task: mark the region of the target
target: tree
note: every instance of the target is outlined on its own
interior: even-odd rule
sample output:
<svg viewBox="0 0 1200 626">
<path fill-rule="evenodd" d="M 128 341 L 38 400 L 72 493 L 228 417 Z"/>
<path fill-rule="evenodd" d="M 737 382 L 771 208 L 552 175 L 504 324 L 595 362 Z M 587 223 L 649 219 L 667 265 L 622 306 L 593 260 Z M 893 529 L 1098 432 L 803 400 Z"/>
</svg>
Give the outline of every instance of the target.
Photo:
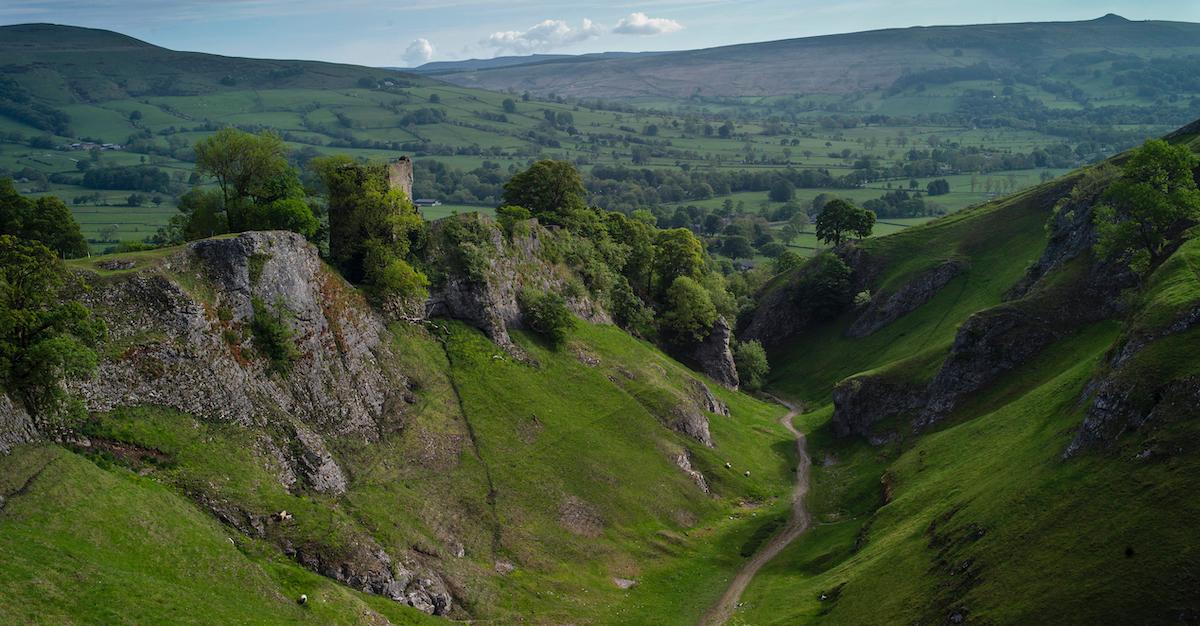
<svg viewBox="0 0 1200 626">
<path fill-rule="evenodd" d="M 517 174 L 504 184 L 501 204 L 526 207 L 536 217 L 545 223 L 563 225 L 567 224 L 573 215 L 585 208 L 586 191 L 579 172 L 571 163 L 564 161 L 542 160 L 533 164 L 529 169 Z"/>
<path fill-rule="evenodd" d="M 766 353 L 761 343 L 756 340 L 746 342 L 736 342 L 733 348 L 735 364 L 742 387 L 751 391 L 761 389 L 765 383 L 766 377 L 769 372 L 769 365 Z"/>
<path fill-rule="evenodd" d="M 817 238 L 828 244 L 838 246 L 850 237 L 865 238 L 871 234 L 875 221 L 875 214 L 868 210 L 858 207 L 847 201 L 839 198 L 828 202 L 816 219 L 815 227 Z"/>
<path fill-rule="evenodd" d="M 943 195 L 950 192 L 949 182 L 944 179 L 937 179 L 928 183 L 926 188 L 927 192 L 930 196 Z"/>
<path fill-rule="evenodd" d="M 686 276 L 679 276 L 673 282 L 666 292 L 665 302 L 666 310 L 662 317 L 663 332 L 673 340 L 682 343 L 702 340 L 710 333 L 717 316 L 717 311 L 708 291 L 697 281 Z"/>
<path fill-rule="evenodd" d="M 683 228 L 661 230 L 656 234 L 653 259 L 653 272 L 660 290 L 665 290 L 672 286 L 678 277 L 699 278 L 704 270 L 704 253 L 702 244 L 691 231 Z"/>
<path fill-rule="evenodd" d="M 800 267 L 804 262 L 803 257 L 797 253 L 789 250 L 782 253 L 774 259 L 775 273 L 784 273 Z"/>
<path fill-rule="evenodd" d="M 95 368 L 98 358 L 92 349 L 105 333 L 104 324 L 93 318 L 90 311 L 77 301 L 62 298 L 59 293 L 69 277 L 67 270 L 53 251 L 36 241 L 22 241 L 11 235 L 0 235 L 0 387 L 17 396 L 29 411 L 50 413 L 59 409 L 66 396 L 60 381 L 86 374 Z"/>
<path fill-rule="evenodd" d="M 769 200 L 776 202 L 789 202 L 793 199 L 795 192 L 795 188 L 793 184 L 786 179 L 781 177 L 775 180 L 772 184 L 769 191 Z"/>
<path fill-rule="evenodd" d="M 516 102 L 511 98 L 506 98 L 502 103 L 503 110 L 507 113 L 515 113 L 517 109 Z"/>
<path fill-rule="evenodd" d="M 1127 257 L 1131 268 L 1144 274 L 1156 267 L 1165 257 L 1174 236 L 1187 225 L 1200 218 L 1200 194 L 1193 174 L 1199 159 L 1185 146 L 1174 146 L 1162 140 L 1149 140 L 1132 154 L 1122 168 L 1120 177 L 1110 185 L 1104 194 L 1105 204 L 1096 208 L 1094 219 L 1099 232 L 1097 248 L 1100 255 L 1107 258 Z"/>
<path fill-rule="evenodd" d="M 221 191 L 224 208 L 228 215 L 229 227 L 236 232 L 244 229 L 243 222 L 244 205 L 254 198 L 270 201 L 277 198 L 278 189 L 273 189 L 271 185 L 280 186 L 280 180 L 286 180 L 291 168 L 286 160 L 287 148 L 280 136 L 268 131 L 255 135 L 227 127 L 195 144 L 196 170 L 199 174 L 209 176 L 215 179 Z"/>
<path fill-rule="evenodd" d="M 19 195 L 10 179 L 0 179 L 0 235 L 11 235 L 20 239 L 39 241 L 61 256 L 70 258 L 84 256 L 88 251 L 87 244 L 69 208 L 58 197 L 48 196 L 32 200 Z"/>
<path fill-rule="evenodd" d="M 568 308 L 562 296 L 556 293 L 544 292 L 526 287 L 520 294 L 518 299 L 524 322 L 533 330 L 543 336 L 555 347 L 560 346 L 565 340 L 568 332 L 576 323 L 575 317 Z"/>
<path fill-rule="evenodd" d="M 732 259 L 743 258 L 752 258 L 754 255 L 754 250 L 747 238 L 739 235 L 725 238 L 722 244 L 722 253 Z"/>
</svg>

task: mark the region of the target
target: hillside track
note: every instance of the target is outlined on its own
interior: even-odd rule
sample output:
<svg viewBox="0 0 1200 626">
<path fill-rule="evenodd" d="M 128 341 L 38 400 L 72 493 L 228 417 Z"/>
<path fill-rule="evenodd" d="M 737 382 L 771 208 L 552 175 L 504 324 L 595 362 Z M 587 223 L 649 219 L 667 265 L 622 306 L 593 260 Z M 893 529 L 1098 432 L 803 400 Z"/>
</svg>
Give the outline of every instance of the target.
<svg viewBox="0 0 1200 626">
<path fill-rule="evenodd" d="M 792 421 L 799 411 L 795 406 L 779 398 L 771 396 L 790 410 L 779 422 L 796 438 L 797 464 L 795 472 L 795 486 L 792 493 L 791 513 L 785 525 L 752 555 L 735 575 L 720 598 L 700 619 L 700 626 L 720 626 L 729 620 L 737 606 L 742 593 L 761 568 L 806 531 L 810 525 L 810 516 L 804 501 L 809 489 L 811 461 L 807 451 L 805 435 L 796 429 Z"/>
</svg>

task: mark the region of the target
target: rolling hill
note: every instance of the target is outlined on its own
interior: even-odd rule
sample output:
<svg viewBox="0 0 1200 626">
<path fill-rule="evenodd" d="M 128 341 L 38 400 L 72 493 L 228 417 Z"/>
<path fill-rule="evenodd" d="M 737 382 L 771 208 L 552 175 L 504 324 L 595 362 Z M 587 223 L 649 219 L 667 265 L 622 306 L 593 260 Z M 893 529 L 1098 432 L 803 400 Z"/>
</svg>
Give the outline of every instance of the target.
<svg viewBox="0 0 1200 626">
<path fill-rule="evenodd" d="M 799 95 L 855 96 L 885 90 L 923 76 L 930 84 L 974 80 L 1011 76 L 1014 81 L 1036 83 L 1045 79 L 1070 81 L 1096 100 L 1118 100 L 1130 90 L 1106 84 L 1115 74 L 1105 71 L 1104 81 L 1092 79 L 1091 72 L 1121 63 L 1200 55 L 1200 25 L 1180 22 L 1133 22 L 1111 14 L 1095 20 L 1078 22 L 918 27 L 812 37 L 616 59 L 571 58 L 494 68 L 469 68 L 440 76 L 447 81 L 464 86 L 596 98 L 676 99 L 701 98 L 744 98 Z M 1197 93 L 1194 70 L 1183 71 L 1192 82 L 1191 93 Z"/>
</svg>

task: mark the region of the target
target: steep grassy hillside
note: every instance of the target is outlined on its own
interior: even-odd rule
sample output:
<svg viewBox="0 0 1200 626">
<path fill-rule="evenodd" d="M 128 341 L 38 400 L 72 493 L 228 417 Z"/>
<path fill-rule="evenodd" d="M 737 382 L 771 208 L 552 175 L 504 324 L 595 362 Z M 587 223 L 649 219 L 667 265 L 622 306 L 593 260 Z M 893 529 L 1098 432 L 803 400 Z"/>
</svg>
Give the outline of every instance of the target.
<svg viewBox="0 0 1200 626">
<path fill-rule="evenodd" d="M 777 422 L 784 409 L 718 386 L 615 327 L 580 323 L 557 350 L 513 328 L 514 349 L 506 351 L 472 327 L 444 320 L 379 327 L 383 344 L 371 348 L 363 301 L 326 267 L 306 279 L 324 299 L 300 315 L 297 337 L 305 356 L 286 374 L 269 371 L 236 322 L 238 304 L 216 272 L 239 257 L 219 256 L 242 242 L 264 240 L 277 260 L 258 259 L 249 288 L 293 282 L 315 254 L 306 245 L 290 252 L 282 234 L 260 233 L 193 244 L 192 252 L 172 249 L 76 261 L 112 330 L 98 377 L 79 388 L 94 411 L 59 444 L 31 443 L 0 459 L 0 545 L 0 622 L 76 620 L 81 623 L 193 622 L 421 623 L 426 617 L 402 606 L 411 603 L 453 618 L 544 623 L 693 623 L 786 505 L 782 498 L 791 487 L 792 439 Z M 706 423 L 712 446 L 680 431 L 679 420 Z M 357 411 L 381 390 L 382 401 L 368 424 Z M 170 320 L 192 315 L 181 336 Z M 294 291 L 287 306 L 297 307 L 306 291 Z"/>
<path fill-rule="evenodd" d="M 1117 291 L 1089 314 L 1069 310 L 1070 302 L 1092 302 L 1089 269 L 1096 262 L 1085 249 L 1044 274 L 1033 289 L 1013 288 L 1065 242 L 1055 208 L 1081 174 L 910 231 L 862 244 L 867 256 L 882 269 L 870 283 L 880 294 L 896 293 L 947 259 L 961 260 L 966 267 L 915 309 L 866 337 L 846 336 L 861 310 L 798 333 L 775 353 L 774 388 L 808 403 L 796 424 L 807 433 L 814 464 L 810 503 L 814 527 L 760 573 L 747 591 L 736 619 L 743 624 L 1040 623 L 1190 623 L 1200 614 L 1199 580 L 1186 564 L 1198 557 L 1189 522 L 1199 513 L 1194 499 L 1200 430 L 1194 397 L 1200 388 L 1194 356 L 1198 343 L 1194 320 L 1200 301 L 1200 274 L 1195 271 L 1196 240 L 1186 242 L 1138 288 Z M 1013 362 L 931 419 L 923 392 L 936 399 L 947 368 L 962 363 L 965 352 L 992 348 L 992 363 Z M 1042 350 L 1022 351 L 1020 329 L 1061 315 L 1067 324 Z M 887 414 L 886 420 L 867 418 L 869 436 L 845 434 L 863 407 Z M 1194 125 L 1171 136 L 1177 143 L 1195 144 Z M 997 319 L 1008 320 L 1010 330 L 994 331 Z M 1101 280 L 1121 284 L 1119 271 Z M 1009 338 L 987 343 L 978 334 Z M 965 379 L 981 372 L 958 368 Z M 1090 216 L 1071 228 L 1087 228 Z M 1116 304 L 1112 315 L 1098 310 Z"/>
</svg>

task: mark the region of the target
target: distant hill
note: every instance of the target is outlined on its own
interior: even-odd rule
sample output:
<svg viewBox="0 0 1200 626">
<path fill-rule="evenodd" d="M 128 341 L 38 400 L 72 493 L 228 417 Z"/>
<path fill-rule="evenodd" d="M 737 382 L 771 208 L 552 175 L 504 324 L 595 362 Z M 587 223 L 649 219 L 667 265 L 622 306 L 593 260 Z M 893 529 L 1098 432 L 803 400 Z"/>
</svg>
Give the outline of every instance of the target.
<svg viewBox="0 0 1200 626">
<path fill-rule="evenodd" d="M 1099 93 L 1114 86 L 1108 74 L 1136 70 L 1150 59 L 1178 59 L 1200 55 L 1200 24 L 1159 21 L 1133 21 L 1112 14 L 1091 21 L 919 27 L 811 37 L 624 58 L 573 58 L 552 63 L 527 63 L 446 74 L 443 79 L 464 86 L 500 90 L 512 88 L 543 94 L 604 98 L 717 96 L 734 97 L 804 94 L 853 94 L 891 88 L 904 78 L 915 87 L 924 73 L 930 83 L 1010 75 L 1015 79 L 1053 78 L 1078 83 L 1082 90 Z M 1170 75 L 1169 82 L 1182 78 L 1195 82 L 1197 63 L 1191 62 L 1184 67 L 1155 68 Z M 1091 76 L 1098 69 L 1106 76 Z"/>
<path fill-rule="evenodd" d="M 390 80 L 399 84 L 415 84 L 425 82 L 412 75 L 393 70 L 311 61 L 247 59 L 200 53 L 168 50 L 131 37 L 110 31 L 52 24 L 24 24 L 0 27 L 0 85 L 6 88 L 0 99 L 13 96 L 11 92 L 19 83 L 20 95 L 55 104 L 98 102 L 135 97 L 156 96 L 186 96 L 253 88 L 346 88 Z"/>
<path fill-rule="evenodd" d="M 497 57 L 489 59 L 473 59 L 458 61 L 447 61 L 431 62 L 412 69 L 394 68 L 416 73 L 436 75 L 459 72 L 477 71 L 519 66 L 525 66 L 544 63 L 572 63 L 586 61 L 618 59 L 666 54 L 662 52 L 605 52 L 576 55 L 560 54 L 534 54 L 530 55 Z"/>
</svg>

